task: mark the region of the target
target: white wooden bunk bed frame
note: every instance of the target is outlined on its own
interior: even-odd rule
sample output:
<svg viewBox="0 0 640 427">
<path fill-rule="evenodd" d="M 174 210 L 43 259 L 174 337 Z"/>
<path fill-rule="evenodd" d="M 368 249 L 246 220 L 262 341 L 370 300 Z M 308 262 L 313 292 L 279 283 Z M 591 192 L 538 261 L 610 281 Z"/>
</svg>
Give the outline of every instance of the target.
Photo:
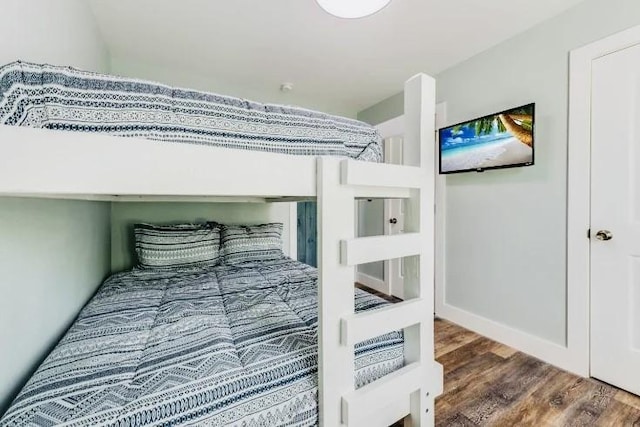
<svg viewBox="0 0 640 427">
<path fill-rule="evenodd" d="M 434 361 L 433 309 L 434 305 L 434 269 L 435 81 L 430 77 L 420 73 L 405 83 L 405 165 L 378 164 L 331 157 L 296 156 L 99 135 L 5 126 L 0 126 L 0 196 L 116 201 L 281 201 L 316 198 L 318 203 L 319 339 L 318 363 L 320 419 L 321 426 L 387 426 L 408 415 L 407 425 L 431 427 L 434 423 L 434 398 L 442 392 L 442 367 Z M 357 264 L 405 257 L 405 301 L 377 310 L 354 314 L 353 283 Z M 354 343 L 398 329 L 405 329 L 405 367 L 359 389 L 354 389 Z M 406 234 L 355 238 L 355 200 L 359 198 L 400 198 L 406 200 Z"/>
</svg>

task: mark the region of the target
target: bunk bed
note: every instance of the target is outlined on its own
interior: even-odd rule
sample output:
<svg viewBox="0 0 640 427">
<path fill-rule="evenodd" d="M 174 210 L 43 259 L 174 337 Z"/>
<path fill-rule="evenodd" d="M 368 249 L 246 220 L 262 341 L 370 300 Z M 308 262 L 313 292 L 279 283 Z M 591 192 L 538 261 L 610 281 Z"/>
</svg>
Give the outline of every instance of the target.
<svg viewBox="0 0 640 427">
<path fill-rule="evenodd" d="M 72 69 L 19 62 L 0 68 L 0 123 L 0 156 L 0 196 L 119 201 L 138 200 L 258 200 L 266 202 L 315 198 L 318 203 L 318 270 L 283 257 L 252 263 L 174 270 L 138 269 L 113 276 L 103 286 L 56 349 L 44 363 L 2 419 L 0 425 L 80 425 L 93 424 L 124 425 L 231 424 L 245 422 L 268 425 L 385 426 L 407 416 L 411 426 L 433 425 L 433 401 L 442 389 L 442 370 L 433 359 L 433 286 L 434 82 L 424 74 L 414 77 L 405 85 L 405 166 L 381 164 L 380 138 L 372 127 L 356 121 L 291 107 L 274 106 Z M 91 377 L 93 362 L 104 368 L 109 362 L 91 356 L 96 349 L 82 347 L 83 363 L 73 363 L 74 373 L 63 371 L 76 342 L 99 347 L 100 321 L 110 331 L 130 328 L 133 352 L 121 351 L 121 375 L 126 386 L 80 380 L 83 372 Z M 359 264 L 406 256 L 405 302 L 390 304 L 353 289 L 354 267 Z M 406 235 L 355 238 L 354 211 L 357 198 L 401 198 L 406 200 Z M 153 363 L 144 364 L 146 346 L 140 347 L 141 336 L 156 344 L 152 353 L 167 354 L 184 344 L 184 360 L 175 373 L 167 366 L 164 374 L 176 381 L 154 381 Z M 161 328 L 186 306 L 206 315 L 192 341 Z M 273 297 L 269 307 L 282 310 L 265 331 L 245 319 L 234 325 L 233 313 L 242 313 L 249 299 L 259 305 Z M 207 352 L 206 373 L 195 382 L 178 380 L 188 365 L 198 372 L 200 351 Z M 131 308 L 134 317 L 109 317 L 114 308 Z M 270 356 L 254 352 L 261 345 L 274 351 Z M 285 353 L 272 350 L 279 345 L 296 349 Z M 217 342 L 213 348 L 201 347 L 207 339 Z M 243 418 L 240 407 L 256 418 Z"/>
</svg>

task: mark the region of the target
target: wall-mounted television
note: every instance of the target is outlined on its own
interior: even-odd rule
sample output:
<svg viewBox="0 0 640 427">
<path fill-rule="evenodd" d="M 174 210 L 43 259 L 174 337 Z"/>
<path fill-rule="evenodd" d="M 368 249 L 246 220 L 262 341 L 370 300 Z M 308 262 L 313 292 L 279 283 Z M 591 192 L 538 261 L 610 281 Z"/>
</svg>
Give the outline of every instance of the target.
<svg viewBox="0 0 640 427">
<path fill-rule="evenodd" d="M 440 174 L 447 174 L 474 171 L 481 172 L 491 169 L 530 166 L 534 164 L 535 120 L 535 104 L 530 104 L 444 128 L 439 131 Z"/>
</svg>

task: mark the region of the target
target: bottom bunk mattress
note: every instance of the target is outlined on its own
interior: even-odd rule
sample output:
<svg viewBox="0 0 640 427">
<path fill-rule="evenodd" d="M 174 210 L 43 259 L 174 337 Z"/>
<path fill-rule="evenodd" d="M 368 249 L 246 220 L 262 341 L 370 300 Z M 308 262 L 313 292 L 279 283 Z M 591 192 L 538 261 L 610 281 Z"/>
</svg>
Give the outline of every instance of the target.
<svg viewBox="0 0 640 427">
<path fill-rule="evenodd" d="M 314 268 L 290 259 L 180 271 L 138 270 L 117 274 L 108 279 L 81 313 L 71 328 L 23 389 L 0 422 L 0 426 L 103 425 L 127 426 L 172 425 L 310 426 L 318 423 L 317 388 L 317 273 Z M 394 332 L 355 345 L 356 374 L 354 380 L 356 387 L 360 387 L 403 366 L 403 338 L 401 332 Z M 373 309 L 389 303 L 356 288 L 355 299 L 357 311 Z"/>
</svg>

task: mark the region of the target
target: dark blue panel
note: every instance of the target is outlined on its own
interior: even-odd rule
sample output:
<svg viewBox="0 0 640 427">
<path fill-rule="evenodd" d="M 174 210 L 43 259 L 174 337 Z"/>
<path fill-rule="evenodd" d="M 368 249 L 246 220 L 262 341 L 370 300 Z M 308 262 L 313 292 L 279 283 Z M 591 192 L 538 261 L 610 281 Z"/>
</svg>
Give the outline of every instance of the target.
<svg viewBox="0 0 640 427">
<path fill-rule="evenodd" d="M 298 261 L 305 263 L 312 266 L 317 267 L 317 206 L 315 202 L 303 202 L 298 204 L 298 217 L 297 221 L 298 227 L 298 234 L 297 238 L 298 244 Z"/>
</svg>

